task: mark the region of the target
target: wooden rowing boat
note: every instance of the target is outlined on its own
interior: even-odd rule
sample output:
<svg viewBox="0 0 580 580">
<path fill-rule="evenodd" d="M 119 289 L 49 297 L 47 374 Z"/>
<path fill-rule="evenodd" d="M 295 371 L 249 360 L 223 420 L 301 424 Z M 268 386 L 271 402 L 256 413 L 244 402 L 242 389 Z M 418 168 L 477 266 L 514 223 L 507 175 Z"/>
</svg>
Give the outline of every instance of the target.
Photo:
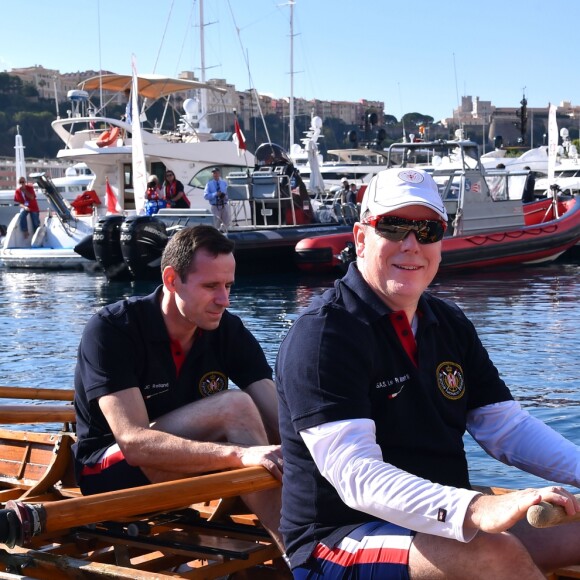
<svg viewBox="0 0 580 580">
<path fill-rule="evenodd" d="M 253 514 L 247 514 L 241 502 L 234 500 L 241 494 L 270 489 L 280 484 L 264 468 L 254 467 L 209 474 L 175 481 L 83 497 L 77 488 L 72 473 L 71 446 L 74 441 L 72 391 L 55 389 L 30 389 L 0 386 L 0 398 L 22 399 L 23 403 L 0 406 L 0 425 L 44 423 L 44 428 L 61 423 L 52 433 L 0 429 L 0 546 L 0 579 L 115 578 L 141 580 L 173 578 L 210 579 L 233 574 L 230 578 L 272 579 L 292 577 L 278 549 Z M 530 523 L 542 527 L 572 520 L 560 509 L 543 503 L 527 512 Z M 580 578 L 580 566 L 559 570 L 550 580 Z M 510 490 L 486 488 L 487 493 L 504 493 Z M 65 404 L 50 404 L 46 401 L 60 401 Z"/>
<path fill-rule="evenodd" d="M 0 429 L 0 528 L 0 578 L 25 578 L 56 579 L 85 577 L 94 578 L 160 579 L 173 578 L 210 579 L 233 574 L 232 578 L 290 578 L 291 574 L 280 556 L 280 551 L 254 515 L 235 499 L 241 494 L 272 488 L 280 484 L 262 467 L 252 467 L 84 497 L 80 493 L 73 478 L 71 446 L 74 441 L 74 410 L 71 404 L 73 394 L 71 390 L 0 387 L 0 399 L 21 399 L 14 404 L 0 405 L 0 425 L 41 424 L 43 432 Z"/>
</svg>

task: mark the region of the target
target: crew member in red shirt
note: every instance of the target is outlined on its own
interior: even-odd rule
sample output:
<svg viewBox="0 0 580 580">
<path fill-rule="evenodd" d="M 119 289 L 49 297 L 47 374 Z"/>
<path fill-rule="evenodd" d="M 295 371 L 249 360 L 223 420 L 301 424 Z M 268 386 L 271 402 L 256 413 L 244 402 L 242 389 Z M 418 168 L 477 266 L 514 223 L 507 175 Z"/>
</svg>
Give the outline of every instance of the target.
<svg viewBox="0 0 580 580">
<path fill-rule="evenodd" d="M 14 201 L 18 203 L 21 207 L 19 223 L 20 228 L 25 238 L 29 236 L 27 217 L 30 215 L 33 229 L 32 235 L 40 225 L 40 219 L 39 214 L 40 210 L 38 204 L 35 191 L 32 185 L 26 182 L 26 178 L 22 176 L 19 180 L 20 187 L 15 191 Z"/>
</svg>

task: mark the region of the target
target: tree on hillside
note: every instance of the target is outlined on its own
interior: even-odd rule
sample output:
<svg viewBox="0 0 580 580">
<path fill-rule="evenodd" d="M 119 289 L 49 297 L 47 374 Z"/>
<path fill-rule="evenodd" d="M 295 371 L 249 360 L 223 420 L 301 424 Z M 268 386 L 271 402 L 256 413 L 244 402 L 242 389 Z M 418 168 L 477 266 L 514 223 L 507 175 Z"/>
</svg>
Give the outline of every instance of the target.
<svg viewBox="0 0 580 580">
<path fill-rule="evenodd" d="M 22 87 L 22 82 L 20 78 L 16 76 L 10 75 L 4 72 L 5 73 L 0 73 L 0 94 L 11 95 L 17 95 L 21 93 Z"/>
<path fill-rule="evenodd" d="M 428 115 L 424 115 L 416 112 L 403 114 L 402 121 L 407 129 L 417 127 L 421 125 L 429 125 L 434 122 L 434 118 Z"/>
</svg>

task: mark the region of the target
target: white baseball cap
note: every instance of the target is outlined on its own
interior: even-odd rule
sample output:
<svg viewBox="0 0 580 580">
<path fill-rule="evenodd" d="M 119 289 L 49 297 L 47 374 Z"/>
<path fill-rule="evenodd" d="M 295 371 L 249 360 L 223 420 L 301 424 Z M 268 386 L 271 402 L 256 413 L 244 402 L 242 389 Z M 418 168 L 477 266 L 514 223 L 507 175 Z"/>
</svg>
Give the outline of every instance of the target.
<svg viewBox="0 0 580 580">
<path fill-rule="evenodd" d="M 361 206 L 361 218 L 366 217 L 365 213 L 375 216 L 386 214 L 401 208 L 413 205 L 421 205 L 432 209 L 446 222 L 448 218 L 442 199 L 439 193 L 437 185 L 430 174 L 421 169 L 409 168 L 392 168 L 381 171 L 372 178 L 364 194 Z"/>
</svg>

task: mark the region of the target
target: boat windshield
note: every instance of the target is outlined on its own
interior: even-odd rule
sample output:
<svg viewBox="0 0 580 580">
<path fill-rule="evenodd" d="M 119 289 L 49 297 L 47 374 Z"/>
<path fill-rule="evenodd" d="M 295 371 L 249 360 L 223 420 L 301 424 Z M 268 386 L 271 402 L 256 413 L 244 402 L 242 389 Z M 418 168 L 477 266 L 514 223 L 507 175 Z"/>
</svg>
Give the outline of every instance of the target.
<svg viewBox="0 0 580 580">
<path fill-rule="evenodd" d="M 204 189 L 208 181 L 212 179 L 212 172 L 213 166 L 211 167 L 207 167 L 201 170 L 192 177 L 188 183 L 189 186 Z M 222 178 L 227 180 L 228 175 L 233 172 L 238 172 L 247 170 L 247 166 L 220 165 L 219 167 Z"/>
<path fill-rule="evenodd" d="M 255 155 L 256 163 L 258 167 L 267 166 L 274 166 L 286 164 L 289 165 L 293 165 L 293 163 L 287 152 L 279 145 L 272 143 L 264 143 L 257 148 L 254 155 Z"/>
</svg>

